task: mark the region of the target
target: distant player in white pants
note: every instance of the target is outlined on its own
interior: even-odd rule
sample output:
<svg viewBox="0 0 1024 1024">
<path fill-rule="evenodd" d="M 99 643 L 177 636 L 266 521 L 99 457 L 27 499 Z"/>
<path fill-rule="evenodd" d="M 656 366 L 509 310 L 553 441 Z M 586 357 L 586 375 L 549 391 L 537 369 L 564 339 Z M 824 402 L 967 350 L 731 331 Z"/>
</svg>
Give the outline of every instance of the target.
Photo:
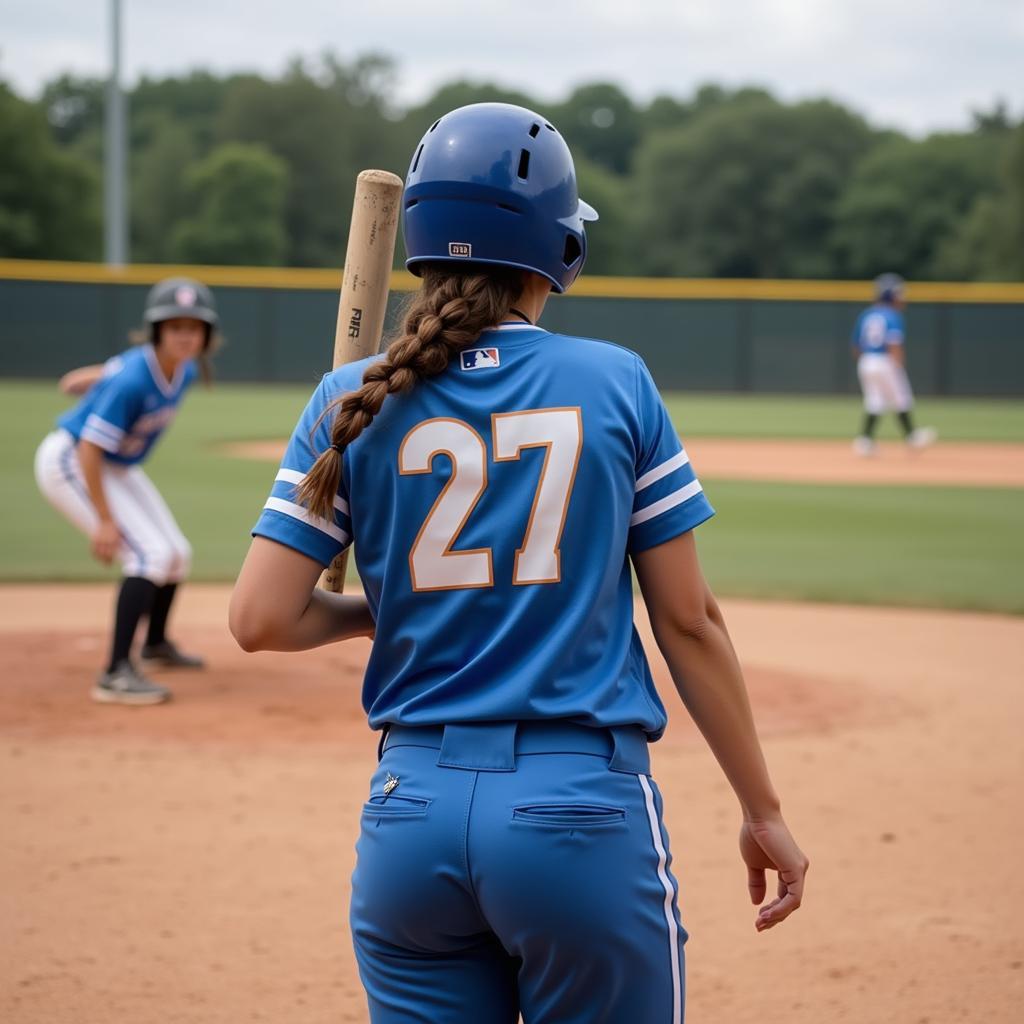
<svg viewBox="0 0 1024 1024">
<path fill-rule="evenodd" d="M 904 281 L 899 275 L 887 273 L 874 280 L 876 302 L 860 314 L 853 331 L 852 341 L 864 403 L 865 415 L 861 434 L 854 439 L 854 450 L 861 456 L 875 455 L 877 449 L 874 434 L 879 416 L 890 410 L 896 414 L 908 445 L 914 448 L 925 447 L 936 439 L 935 429 L 928 427 L 915 429 L 912 420 L 913 396 L 905 366 L 903 310 L 905 306 Z"/>
<path fill-rule="evenodd" d="M 218 321 L 211 292 L 199 282 L 176 277 L 156 284 L 148 295 L 144 316 L 151 332 L 149 343 L 130 349 L 99 366 L 81 368 L 62 377 L 61 389 L 71 395 L 84 395 L 77 405 L 58 419 L 57 429 L 45 438 L 36 453 L 35 472 L 40 491 L 66 519 L 90 538 L 93 555 L 106 564 L 117 558 L 124 573 L 118 596 L 109 662 L 91 692 L 99 702 L 141 705 L 169 700 L 171 691 L 147 678 L 131 659 L 131 649 L 140 619 L 148 617 L 148 631 L 141 658 L 170 667 L 202 668 L 202 660 L 179 650 L 165 635 L 168 617 L 178 584 L 188 576 L 192 550 L 161 495 L 140 466 L 176 413 L 180 401 L 198 373 L 195 361 L 208 353 Z"/>
</svg>

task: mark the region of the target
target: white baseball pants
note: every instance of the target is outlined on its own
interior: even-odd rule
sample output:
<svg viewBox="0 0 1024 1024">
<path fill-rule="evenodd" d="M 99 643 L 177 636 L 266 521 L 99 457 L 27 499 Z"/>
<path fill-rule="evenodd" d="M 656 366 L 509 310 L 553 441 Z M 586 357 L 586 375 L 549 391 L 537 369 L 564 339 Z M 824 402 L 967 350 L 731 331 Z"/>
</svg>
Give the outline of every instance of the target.
<svg viewBox="0 0 1024 1024">
<path fill-rule="evenodd" d="M 103 467 L 103 486 L 109 507 L 122 536 L 122 544 L 118 553 L 124 576 L 146 578 L 158 586 L 183 581 L 187 576 L 191 560 L 191 548 L 158 490 L 139 465 L 124 466 L 106 461 Z M 79 462 L 75 440 L 66 430 L 58 429 L 47 436 L 39 446 L 35 459 L 35 476 L 41 492 L 66 519 L 88 537 L 92 536 L 98 524 L 98 517 L 88 493 Z"/>
<path fill-rule="evenodd" d="M 900 413 L 910 411 L 913 406 L 913 396 L 907 374 L 903 366 L 896 362 L 886 354 L 863 354 L 858 361 L 858 376 L 863 394 L 865 411 L 870 414 L 879 415 L 889 411 Z"/>
</svg>

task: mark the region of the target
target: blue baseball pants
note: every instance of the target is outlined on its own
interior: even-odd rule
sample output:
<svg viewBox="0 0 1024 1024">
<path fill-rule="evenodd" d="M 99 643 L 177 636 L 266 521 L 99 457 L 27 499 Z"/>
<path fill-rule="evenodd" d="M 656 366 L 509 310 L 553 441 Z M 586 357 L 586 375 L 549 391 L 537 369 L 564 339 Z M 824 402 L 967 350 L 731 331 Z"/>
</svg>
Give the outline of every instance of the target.
<svg viewBox="0 0 1024 1024">
<path fill-rule="evenodd" d="M 352 889 L 351 918 L 355 949 L 374 1024 L 515 1024 L 521 1014 L 524 1024 L 679 1024 L 683 1020 L 685 931 L 680 922 L 660 795 L 650 775 L 646 739 L 638 728 L 594 729 L 562 722 L 526 722 L 390 729 L 363 813 Z"/>
</svg>

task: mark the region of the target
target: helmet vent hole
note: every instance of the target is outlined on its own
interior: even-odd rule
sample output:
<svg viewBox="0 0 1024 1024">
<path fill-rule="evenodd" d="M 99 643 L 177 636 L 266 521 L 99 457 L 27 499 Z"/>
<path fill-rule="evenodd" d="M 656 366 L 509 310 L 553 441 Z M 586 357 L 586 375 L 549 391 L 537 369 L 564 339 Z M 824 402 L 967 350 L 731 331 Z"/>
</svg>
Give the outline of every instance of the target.
<svg viewBox="0 0 1024 1024">
<path fill-rule="evenodd" d="M 422 143 L 416 153 L 411 169 L 410 173 L 414 173 L 417 169 L 420 158 L 424 147 Z"/>
<path fill-rule="evenodd" d="M 546 128 L 550 131 L 555 132 L 556 130 L 551 124 L 547 123 L 545 123 L 545 128 Z"/>
<path fill-rule="evenodd" d="M 576 237 L 569 235 L 566 239 L 563 255 L 563 263 L 565 267 L 570 267 L 582 256 L 582 248 L 579 241 Z"/>
<path fill-rule="evenodd" d="M 533 123 L 529 131 L 530 138 L 535 138 L 539 133 L 540 129 L 540 125 L 536 123 Z"/>
<path fill-rule="evenodd" d="M 441 119 L 437 119 L 439 120 L 435 121 L 429 130 L 428 133 L 432 132 L 437 128 L 440 123 Z"/>
<path fill-rule="evenodd" d="M 497 206 L 501 209 L 518 215 L 520 212 L 520 210 L 513 206 L 509 204 L 502 203 L 498 203 Z"/>
<path fill-rule="evenodd" d="M 523 149 L 520 156 L 518 168 L 518 177 L 524 181 L 528 178 L 530 155 L 530 151 Z"/>
<path fill-rule="evenodd" d="M 405 205 L 406 211 L 416 206 L 419 201 L 418 199 L 412 199 L 407 201 Z"/>
</svg>

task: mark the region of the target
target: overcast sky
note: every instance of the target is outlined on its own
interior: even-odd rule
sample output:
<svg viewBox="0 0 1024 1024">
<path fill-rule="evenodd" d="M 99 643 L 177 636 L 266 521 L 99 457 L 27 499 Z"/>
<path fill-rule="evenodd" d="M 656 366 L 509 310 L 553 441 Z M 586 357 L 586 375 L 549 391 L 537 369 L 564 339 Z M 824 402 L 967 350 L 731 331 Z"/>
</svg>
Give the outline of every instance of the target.
<svg viewBox="0 0 1024 1024">
<path fill-rule="evenodd" d="M 385 52 L 398 62 L 398 100 L 415 103 L 439 84 L 462 76 L 520 88 L 541 100 L 562 98 L 575 84 L 612 79 L 639 102 L 663 91 L 686 98 L 699 83 L 760 84 L 786 99 L 828 96 L 848 104 L 878 124 L 916 133 L 968 126 L 972 109 L 988 109 L 1002 97 L 1016 117 L 1024 117 L 1024 0 L 902 0 L 539 0 L 488 4 L 472 0 L 391 0 L 363 5 L 341 0 L 123 0 L 123 67 L 129 84 L 142 75 L 179 74 L 193 68 L 278 73 L 292 55 L 314 56 L 329 47 L 345 61 L 368 51 Z M 47 79 L 63 71 L 94 75 L 106 74 L 109 0 L 0 0 L 0 75 L 23 94 L 35 95 Z"/>
</svg>

